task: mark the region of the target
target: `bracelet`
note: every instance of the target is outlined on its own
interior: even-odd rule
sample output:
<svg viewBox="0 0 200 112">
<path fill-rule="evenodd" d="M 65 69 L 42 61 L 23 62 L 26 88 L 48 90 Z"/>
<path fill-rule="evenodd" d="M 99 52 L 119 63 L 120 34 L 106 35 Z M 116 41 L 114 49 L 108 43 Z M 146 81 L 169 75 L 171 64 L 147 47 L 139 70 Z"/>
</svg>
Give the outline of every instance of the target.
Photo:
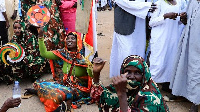
<svg viewBox="0 0 200 112">
<path fill-rule="evenodd" d="M 92 85 L 95 87 L 99 87 L 101 85 L 101 81 L 98 82 L 100 83 L 94 83 L 92 79 Z"/>
<path fill-rule="evenodd" d="M 45 38 L 42 36 L 38 36 L 39 39 Z"/>
<path fill-rule="evenodd" d="M 98 87 L 102 84 L 98 83 L 94 83 L 93 85 L 94 87 Z"/>
</svg>

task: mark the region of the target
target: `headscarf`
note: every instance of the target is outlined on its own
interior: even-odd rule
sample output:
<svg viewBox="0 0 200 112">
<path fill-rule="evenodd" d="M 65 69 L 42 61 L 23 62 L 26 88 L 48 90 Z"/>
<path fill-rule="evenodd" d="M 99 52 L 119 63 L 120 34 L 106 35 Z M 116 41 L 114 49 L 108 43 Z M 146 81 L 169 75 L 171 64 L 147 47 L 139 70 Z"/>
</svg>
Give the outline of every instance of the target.
<svg viewBox="0 0 200 112">
<path fill-rule="evenodd" d="M 82 45 L 83 45 L 81 37 L 78 33 L 74 32 L 69 32 L 66 37 L 65 40 L 65 47 L 68 51 L 67 46 L 67 45 L 66 41 L 69 35 L 72 35 L 76 37 L 77 41 L 77 52 L 80 52 L 82 49 Z"/>
<path fill-rule="evenodd" d="M 131 55 L 124 59 L 124 60 L 121 66 L 120 73 L 123 74 L 125 73 L 125 68 L 129 66 L 133 66 L 139 69 L 142 73 L 142 81 L 140 82 L 129 80 L 127 82 L 128 91 L 127 92 L 127 99 L 128 105 L 132 111 L 136 112 L 134 111 L 141 112 L 139 111 L 156 112 L 164 112 L 168 111 L 168 108 L 164 101 L 163 102 L 162 96 L 158 88 L 157 87 L 156 83 L 151 79 L 151 75 L 147 64 L 142 57 L 135 55 Z M 104 89 L 100 98 L 100 110 L 101 110 L 105 107 L 111 107 L 113 111 L 118 111 L 120 110 L 119 105 L 119 99 L 118 99 L 116 91 L 113 85 L 109 85 L 107 88 L 103 87 L 103 89 Z"/>
<path fill-rule="evenodd" d="M 151 75 L 147 64 L 142 57 L 141 57 L 137 55 L 131 55 L 126 58 L 124 60 L 121 66 L 120 73 L 120 74 L 124 74 L 126 72 L 124 71 L 127 66 L 133 66 L 137 68 L 141 71 L 143 76 L 142 77 L 142 83 L 132 81 L 128 80 L 128 83 L 131 87 L 131 85 L 135 85 L 136 84 L 138 86 L 140 86 L 140 89 L 144 87 L 150 79 Z"/>
<path fill-rule="evenodd" d="M 22 21 L 20 20 L 15 20 L 13 24 L 13 29 L 14 27 L 14 25 L 18 23 L 19 24 L 21 25 L 21 29 L 20 36 L 16 36 L 15 33 L 10 41 L 11 42 L 17 42 L 17 43 L 22 45 L 23 49 L 24 48 L 26 47 L 21 43 L 24 43 L 24 40 L 25 34 L 22 27 Z"/>
<path fill-rule="evenodd" d="M 81 37 L 78 33 L 74 32 L 69 32 L 67 35 L 67 36 L 64 41 L 65 41 L 65 48 L 63 49 L 59 49 L 52 52 L 63 60 L 71 64 L 72 64 L 72 62 L 75 56 L 74 64 L 77 66 L 80 66 L 87 67 L 86 63 L 85 65 L 85 60 L 83 58 L 83 45 Z M 76 52 L 72 52 L 68 50 L 66 40 L 68 37 L 68 35 L 72 35 L 76 37 L 77 41 L 77 50 Z"/>
<path fill-rule="evenodd" d="M 19 19 L 17 20 L 15 20 L 13 24 L 14 27 L 14 24 L 18 23 L 21 24 L 21 20 Z"/>
</svg>

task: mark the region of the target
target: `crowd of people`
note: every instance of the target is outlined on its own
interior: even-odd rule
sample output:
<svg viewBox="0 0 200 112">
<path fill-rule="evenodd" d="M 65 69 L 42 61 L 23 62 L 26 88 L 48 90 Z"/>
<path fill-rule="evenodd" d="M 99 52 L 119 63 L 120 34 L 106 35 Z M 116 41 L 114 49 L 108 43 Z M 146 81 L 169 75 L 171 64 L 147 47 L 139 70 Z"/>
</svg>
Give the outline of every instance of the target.
<svg viewBox="0 0 200 112">
<path fill-rule="evenodd" d="M 115 4 L 115 0 L 96 0 L 96 5 L 97 11 L 105 11 L 107 9 L 107 5 L 109 7 L 108 10 L 111 11 L 112 10 L 112 6 L 113 8 Z"/>
<path fill-rule="evenodd" d="M 106 62 L 99 57 L 93 58 L 92 62 L 88 62 L 85 57 L 83 40 L 82 36 L 87 35 L 76 31 L 76 19 L 78 3 L 81 2 L 83 11 L 84 5 L 84 0 L 79 1 L 75 0 L 0 0 L 0 37 L 1 46 L 9 42 L 21 45 L 25 52 L 25 56 L 22 61 L 8 65 L 4 64 L 0 59 L 0 81 L 10 84 L 15 80 L 19 81 L 24 78 L 28 78 L 32 79 L 34 88 L 27 88 L 25 94 L 36 94 L 45 107 L 46 112 L 65 111 L 71 111 L 72 109 L 80 108 L 82 103 L 90 104 L 95 102 L 98 106 L 100 112 L 119 112 L 136 112 L 141 111 L 154 112 L 168 112 L 170 109 L 166 104 L 164 99 L 160 92 L 156 83 L 162 83 L 162 90 L 169 92 L 174 97 L 180 96 L 184 97 L 193 103 L 189 112 L 197 112 L 200 101 L 198 92 L 200 89 L 200 75 L 198 71 L 200 67 L 199 62 L 199 48 L 198 43 L 200 34 L 199 30 L 200 22 L 200 0 L 157 0 L 153 2 L 146 0 L 95 0 L 96 9 L 100 11 L 104 11 L 107 3 L 110 11 L 114 5 L 114 29 L 113 40 L 110 59 L 110 78 L 112 78 L 112 83 L 106 87 L 100 81 L 100 73 Z M 44 5 L 49 11 L 51 15 L 50 20 L 44 27 L 36 27 L 30 24 L 26 15 L 29 9 L 36 4 Z M 22 100 L 18 99 L 9 98 L 3 105 L 0 112 L 4 112 L 11 108 L 18 106 Z M 35 80 L 47 73 L 52 73 L 52 79 L 46 80 Z M 149 54 L 145 53 L 147 43 L 150 50 Z M 149 66 L 146 61 L 145 55 L 149 55 Z M 151 28 L 151 33 L 147 32 L 147 28 Z M 147 37 L 150 37 L 149 41 Z"/>
</svg>

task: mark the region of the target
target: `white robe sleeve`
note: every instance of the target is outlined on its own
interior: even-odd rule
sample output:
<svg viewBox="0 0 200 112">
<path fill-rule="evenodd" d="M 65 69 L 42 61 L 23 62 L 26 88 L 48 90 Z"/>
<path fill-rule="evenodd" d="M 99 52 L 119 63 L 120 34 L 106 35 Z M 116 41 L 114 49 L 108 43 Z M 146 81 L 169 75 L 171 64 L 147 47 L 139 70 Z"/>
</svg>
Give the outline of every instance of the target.
<svg viewBox="0 0 200 112">
<path fill-rule="evenodd" d="M 157 3 L 156 1 L 157 7 L 156 11 L 151 14 L 151 18 L 149 24 L 150 27 L 154 27 L 162 24 L 166 22 L 165 21 L 163 15 L 164 14 L 160 14 L 161 9 L 160 5 L 160 1 L 158 1 Z"/>
<path fill-rule="evenodd" d="M 181 12 L 186 12 L 187 6 L 187 4 L 185 0 L 181 0 Z"/>
<path fill-rule="evenodd" d="M 180 14 L 182 12 L 186 12 L 187 6 L 187 4 L 185 0 L 181 0 L 181 9 Z M 178 23 L 179 25 L 183 23 L 180 21 L 180 17 L 179 15 L 177 18 L 179 21 Z"/>
<path fill-rule="evenodd" d="M 116 4 L 123 9 L 129 13 L 136 16 L 137 17 L 144 19 L 145 19 L 150 8 L 152 4 L 151 2 L 145 2 L 137 1 L 121 0 L 115 0 Z"/>
<path fill-rule="evenodd" d="M 0 3 L 0 12 L 6 12 L 5 4 L 5 0 L 1 0 Z"/>
</svg>

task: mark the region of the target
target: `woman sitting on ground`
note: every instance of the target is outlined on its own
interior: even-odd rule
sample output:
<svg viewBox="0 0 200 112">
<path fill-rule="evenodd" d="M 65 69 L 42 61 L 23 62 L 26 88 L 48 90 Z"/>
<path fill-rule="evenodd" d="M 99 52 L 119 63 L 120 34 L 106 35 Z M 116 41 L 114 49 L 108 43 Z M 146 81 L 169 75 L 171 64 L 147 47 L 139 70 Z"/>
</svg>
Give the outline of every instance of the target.
<svg viewBox="0 0 200 112">
<path fill-rule="evenodd" d="M 82 43 L 81 36 L 74 32 L 69 32 L 65 40 L 65 48 L 52 51 L 47 51 L 44 41 L 43 32 L 42 28 L 40 28 L 39 35 L 39 47 L 41 56 L 52 60 L 59 60 L 60 63 L 63 63 L 62 68 L 62 70 L 63 74 L 55 74 L 53 61 L 49 61 L 51 62 L 51 67 L 53 75 L 54 81 L 52 80 L 41 81 L 37 81 L 34 83 L 34 87 L 35 91 L 32 89 L 27 89 L 27 93 L 31 93 L 36 92 L 36 93 L 40 98 L 41 102 L 43 102 L 45 106 L 46 111 L 49 112 L 55 111 L 63 101 L 67 101 L 67 110 L 70 111 L 72 105 L 73 108 L 77 108 L 77 106 L 80 106 L 78 101 L 82 102 L 82 101 L 86 103 L 90 101 L 90 90 L 92 82 L 92 73 L 82 56 Z"/>
<path fill-rule="evenodd" d="M 102 112 L 104 108 L 105 112 L 109 112 L 109 108 L 112 108 L 112 112 L 118 112 L 116 111 L 125 112 L 137 112 L 141 111 L 150 112 L 165 112 L 169 111 L 167 105 L 166 105 L 158 88 L 157 87 L 156 83 L 151 79 L 151 75 L 148 66 L 142 57 L 134 55 L 131 55 L 124 59 L 124 60 L 121 66 L 121 70 L 120 71 L 121 75 L 117 76 L 112 79 L 113 84 L 112 84 L 107 87 L 105 87 L 99 84 L 99 82 L 100 72 L 106 62 L 99 58 L 94 59 L 93 71 L 94 75 L 94 84 L 91 91 L 91 97 L 95 100 L 99 102 L 99 106 L 100 112 Z"/>
<path fill-rule="evenodd" d="M 50 73 L 50 69 L 47 67 L 45 66 L 49 66 L 49 64 L 46 59 L 40 56 L 39 52 L 39 48 L 37 40 L 37 36 L 31 33 L 27 30 L 23 30 L 22 26 L 23 24 L 24 23 L 20 20 L 16 20 L 13 25 L 13 28 L 14 34 L 10 41 L 10 42 L 19 44 L 20 45 L 21 45 L 25 52 L 25 57 L 20 62 L 14 63 L 10 63 L 10 65 L 5 65 L 0 59 L 0 69 L 1 76 L 0 74 L 0 81 L 6 82 L 7 84 L 11 84 L 14 80 L 18 80 L 19 81 L 25 78 L 30 78 L 33 82 L 42 75 L 48 73 Z"/>
</svg>

